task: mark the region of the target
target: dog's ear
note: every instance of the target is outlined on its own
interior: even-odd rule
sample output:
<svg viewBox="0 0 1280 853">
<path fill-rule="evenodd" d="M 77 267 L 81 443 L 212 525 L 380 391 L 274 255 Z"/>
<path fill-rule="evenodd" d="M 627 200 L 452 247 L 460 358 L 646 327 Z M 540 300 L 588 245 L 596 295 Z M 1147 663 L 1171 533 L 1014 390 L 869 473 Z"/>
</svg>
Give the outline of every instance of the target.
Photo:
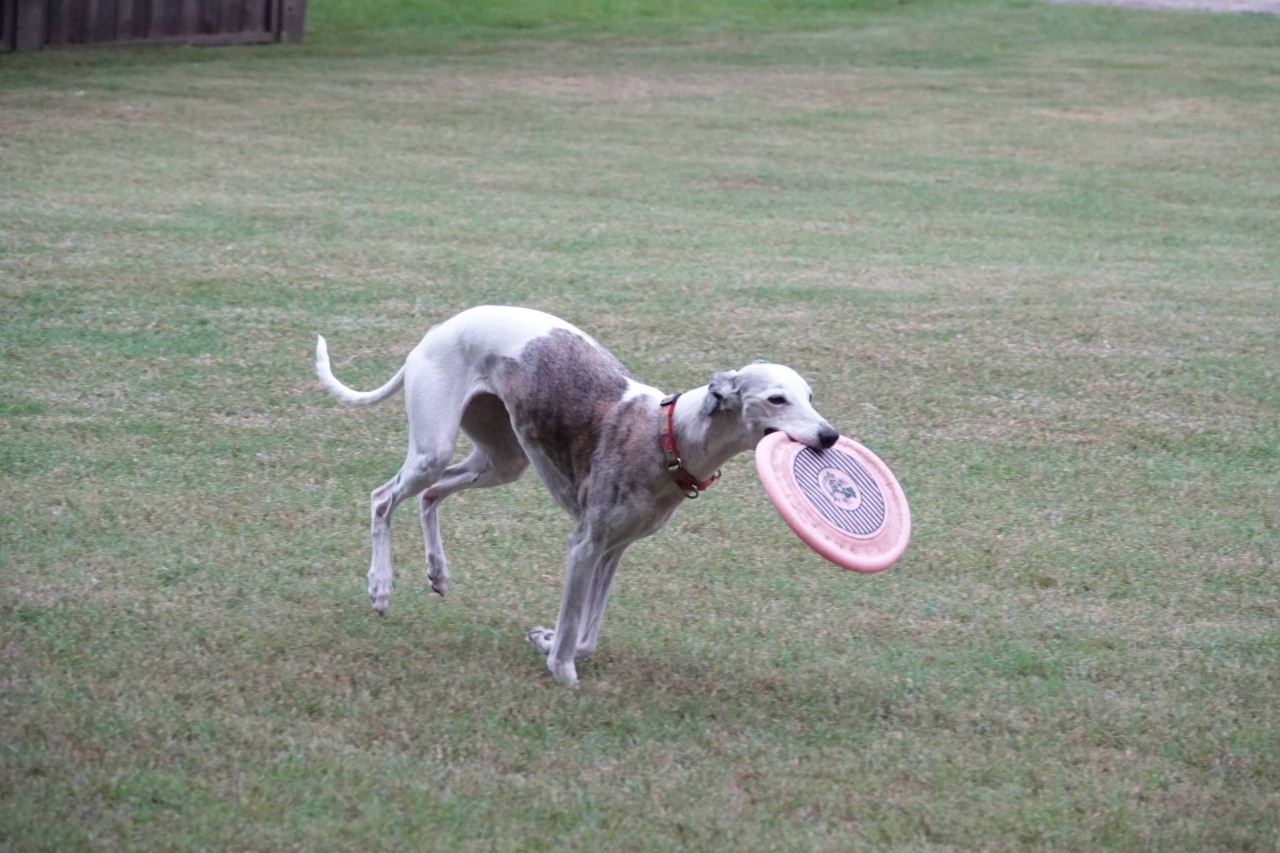
<svg viewBox="0 0 1280 853">
<path fill-rule="evenodd" d="M 737 407 L 740 402 L 739 392 L 737 380 L 738 376 L 735 371 L 716 372 L 708 384 L 708 390 L 703 411 L 704 415 L 710 416 L 723 409 L 732 409 Z"/>
</svg>

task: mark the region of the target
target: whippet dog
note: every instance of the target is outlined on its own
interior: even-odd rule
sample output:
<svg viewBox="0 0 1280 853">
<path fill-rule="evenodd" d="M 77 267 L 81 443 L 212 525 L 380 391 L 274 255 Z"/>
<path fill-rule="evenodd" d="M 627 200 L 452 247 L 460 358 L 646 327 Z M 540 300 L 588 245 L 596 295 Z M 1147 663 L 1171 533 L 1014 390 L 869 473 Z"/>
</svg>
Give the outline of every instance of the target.
<svg viewBox="0 0 1280 853">
<path fill-rule="evenodd" d="M 763 362 L 713 375 L 707 385 L 670 397 L 636 380 L 610 352 L 581 330 L 551 315 L 519 307 L 476 306 L 430 329 L 393 377 L 376 390 L 359 393 L 333 376 L 324 337 L 317 338 L 316 370 L 325 388 L 340 401 L 355 405 L 375 405 L 404 388 L 409 428 L 408 457 L 394 477 L 371 493 L 372 560 L 368 575 L 370 603 L 379 614 L 386 614 L 392 588 L 389 517 L 400 503 L 420 493 L 428 578 L 435 593 L 445 595 L 450 577 L 438 525 L 438 507 L 447 496 L 464 489 L 496 486 L 516 480 L 530 463 L 557 503 L 573 517 L 561 605 L 554 628 L 535 627 L 525 640 L 543 654 L 555 679 L 576 686 L 575 660 L 595 651 L 607 596 L 625 548 L 662 527 L 682 502 L 709 486 L 726 460 L 753 447 L 764 435 L 778 430 L 818 451 L 831 447 L 839 433 L 813 408 L 811 388 L 792 368 Z M 460 429 L 470 438 L 474 450 L 461 462 L 450 466 Z"/>
</svg>

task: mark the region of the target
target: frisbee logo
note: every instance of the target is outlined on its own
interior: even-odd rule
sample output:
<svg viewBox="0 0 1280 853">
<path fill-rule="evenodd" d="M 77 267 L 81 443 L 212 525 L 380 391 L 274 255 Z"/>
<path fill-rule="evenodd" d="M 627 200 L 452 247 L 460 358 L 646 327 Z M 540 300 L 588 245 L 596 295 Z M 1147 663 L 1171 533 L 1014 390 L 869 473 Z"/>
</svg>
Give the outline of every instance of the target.
<svg viewBox="0 0 1280 853">
<path fill-rule="evenodd" d="M 818 473 L 818 481 L 833 504 L 846 511 L 854 511 L 862 504 L 862 495 L 856 483 L 844 472 L 835 468 L 828 468 Z"/>
<path fill-rule="evenodd" d="M 833 448 L 820 455 L 804 447 L 796 455 L 792 463 L 793 475 L 801 493 L 810 506 L 835 528 L 856 537 L 870 537 L 876 535 L 885 524 L 886 512 L 884 497 L 871 474 L 852 456 Z"/>
</svg>

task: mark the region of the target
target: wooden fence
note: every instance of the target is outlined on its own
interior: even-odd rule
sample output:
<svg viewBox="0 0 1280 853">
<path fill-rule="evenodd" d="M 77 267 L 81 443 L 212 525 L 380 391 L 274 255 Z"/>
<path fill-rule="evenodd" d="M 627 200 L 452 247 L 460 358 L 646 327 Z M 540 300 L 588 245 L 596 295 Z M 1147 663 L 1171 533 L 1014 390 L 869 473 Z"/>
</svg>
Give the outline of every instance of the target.
<svg viewBox="0 0 1280 853">
<path fill-rule="evenodd" d="M 91 46 L 192 45 L 237 44 L 301 41 L 307 0 L 0 0 L 0 50 L 30 50 Z"/>
</svg>

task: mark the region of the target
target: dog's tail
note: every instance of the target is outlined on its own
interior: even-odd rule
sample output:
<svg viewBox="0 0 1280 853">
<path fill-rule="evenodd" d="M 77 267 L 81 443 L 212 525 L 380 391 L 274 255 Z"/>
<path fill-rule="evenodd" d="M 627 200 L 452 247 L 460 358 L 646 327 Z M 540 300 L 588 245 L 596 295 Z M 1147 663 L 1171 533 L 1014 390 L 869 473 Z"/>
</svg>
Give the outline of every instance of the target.
<svg viewBox="0 0 1280 853">
<path fill-rule="evenodd" d="M 365 406 L 380 403 L 403 387 L 405 368 L 401 367 L 394 376 L 378 389 L 367 392 L 357 391 L 347 386 L 337 379 L 332 372 L 326 342 L 323 336 L 318 336 L 316 351 L 316 372 L 322 384 L 337 399 L 348 404 Z"/>
</svg>

